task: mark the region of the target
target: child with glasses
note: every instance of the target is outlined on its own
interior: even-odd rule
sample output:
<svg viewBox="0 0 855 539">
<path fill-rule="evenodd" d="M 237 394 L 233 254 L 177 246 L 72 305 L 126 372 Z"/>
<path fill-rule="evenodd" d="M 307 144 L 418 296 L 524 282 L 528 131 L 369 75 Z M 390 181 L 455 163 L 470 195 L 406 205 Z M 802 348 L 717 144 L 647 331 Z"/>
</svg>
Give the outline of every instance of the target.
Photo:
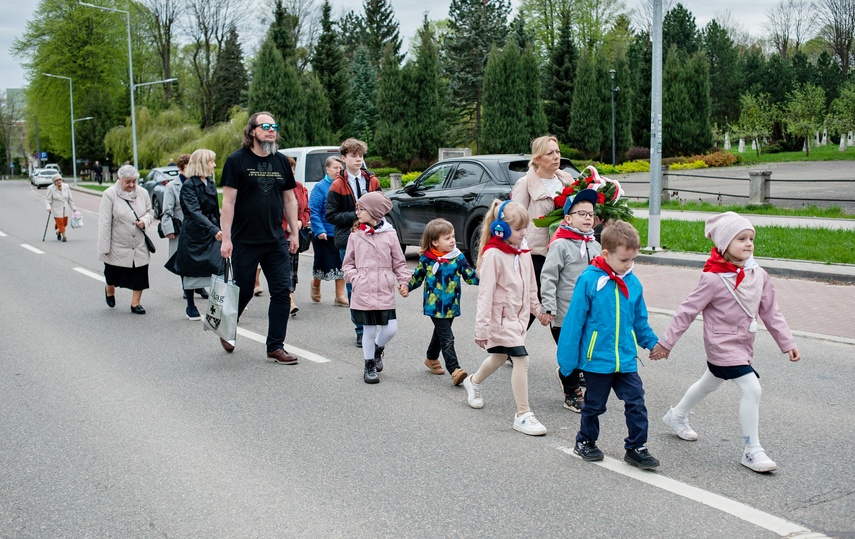
<svg viewBox="0 0 855 539">
<path fill-rule="evenodd" d="M 564 319 L 567 313 L 577 278 L 587 267 L 593 259 L 602 253 L 602 246 L 594 239 L 594 209 L 597 202 L 598 192 L 592 189 L 584 189 L 573 197 L 569 197 L 564 207 L 564 219 L 548 245 L 548 251 L 541 275 L 541 292 L 544 311 L 547 316 L 554 341 L 558 343 Z M 583 405 L 583 394 L 581 388 L 581 372 L 577 367 L 564 374 L 558 366 L 555 372 L 562 385 L 564 396 L 564 407 L 579 414 Z"/>
<path fill-rule="evenodd" d="M 691 386 L 677 405 L 666 413 L 663 419 L 682 440 L 693 441 L 698 440 L 698 435 L 688 424 L 688 413 L 709 394 L 717 390 L 726 380 L 733 380 L 742 393 L 739 408 L 739 416 L 743 434 L 742 465 L 758 473 L 772 472 L 778 465 L 769 458 L 759 441 L 759 405 L 761 394 L 759 376 L 753 366 L 753 347 L 757 326 L 756 317 L 760 317 L 781 351 L 793 362 L 800 360 L 800 354 L 790 330 L 776 303 L 774 288 L 766 271 L 759 267 L 753 257 L 755 229 L 749 220 L 733 212 L 727 212 L 708 218 L 704 235 L 715 243 L 696 288 L 678 307 L 660 343 L 654 349 L 650 359 L 664 359 L 698 314 L 704 313 L 704 345 L 707 357 L 706 369 L 700 379 Z"/>
</svg>

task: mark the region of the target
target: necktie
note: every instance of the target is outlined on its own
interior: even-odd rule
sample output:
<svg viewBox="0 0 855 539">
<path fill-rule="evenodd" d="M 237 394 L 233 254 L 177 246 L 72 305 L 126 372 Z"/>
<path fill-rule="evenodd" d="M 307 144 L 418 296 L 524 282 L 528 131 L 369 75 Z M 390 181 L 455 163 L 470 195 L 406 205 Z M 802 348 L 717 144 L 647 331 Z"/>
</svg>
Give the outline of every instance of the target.
<svg viewBox="0 0 855 539">
<path fill-rule="evenodd" d="M 355 182 L 357 194 L 357 200 L 361 197 L 362 193 L 360 185 L 359 177 L 358 176 L 355 178 Z"/>
</svg>

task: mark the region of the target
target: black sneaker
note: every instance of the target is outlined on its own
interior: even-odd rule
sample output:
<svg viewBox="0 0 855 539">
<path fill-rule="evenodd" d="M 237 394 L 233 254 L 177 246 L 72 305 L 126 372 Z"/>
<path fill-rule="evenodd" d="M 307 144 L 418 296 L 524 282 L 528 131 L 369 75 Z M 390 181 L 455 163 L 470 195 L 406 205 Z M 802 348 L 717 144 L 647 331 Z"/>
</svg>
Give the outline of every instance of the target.
<svg viewBox="0 0 855 539">
<path fill-rule="evenodd" d="M 580 373 L 579 378 L 579 383 L 580 387 L 586 387 L 586 383 L 585 378 L 583 373 Z"/>
<path fill-rule="evenodd" d="M 374 360 L 365 360 L 364 375 L 364 382 L 368 384 L 374 384 L 379 383 L 379 378 L 377 372 L 376 365 Z"/>
<path fill-rule="evenodd" d="M 384 347 L 376 346 L 375 350 L 374 359 L 377 373 L 382 372 L 383 368 L 383 361 Z"/>
<path fill-rule="evenodd" d="M 356 335 L 356 347 L 361 348 L 362 348 L 363 333 L 359 333 L 357 334 Z"/>
<path fill-rule="evenodd" d="M 583 394 L 580 388 L 575 388 L 575 394 L 569 395 L 565 395 L 564 407 L 576 413 L 581 413 L 583 406 Z"/>
<path fill-rule="evenodd" d="M 584 461 L 599 461 L 604 459 L 604 453 L 597 447 L 596 442 L 590 441 L 577 441 L 574 447 L 574 453 L 580 456 Z"/>
<path fill-rule="evenodd" d="M 658 467 L 660 464 L 658 460 L 649 454 L 647 448 L 642 446 L 643 447 L 628 449 L 626 452 L 624 460 L 631 465 L 643 469 L 652 469 Z"/>
</svg>

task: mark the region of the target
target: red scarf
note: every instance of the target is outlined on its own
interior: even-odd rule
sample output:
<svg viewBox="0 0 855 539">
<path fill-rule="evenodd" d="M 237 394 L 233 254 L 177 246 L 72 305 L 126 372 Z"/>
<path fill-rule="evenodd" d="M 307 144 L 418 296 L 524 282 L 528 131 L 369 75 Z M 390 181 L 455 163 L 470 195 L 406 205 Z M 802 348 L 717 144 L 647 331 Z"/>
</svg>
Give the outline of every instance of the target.
<svg viewBox="0 0 855 539">
<path fill-rule="evenodd" d="M 557 239 L 565 239 L 588 242 L 596 240 L 593 234 L 587 235 L 580 234 L 563 226 L 559 226 L 555 233 L 550 240 L 549 245 Z"/>
<path fill-rule="evenodd" d="M 713 247 L 711 251 L 711 255 L 704 265 L 703 272 L 722 273 L 735 273 L 736 277 L 734 289 L 736 289 L 745 277 L 745 273 L 744 268 L 739 267 L 725 259 L 719 252 L 717 248 Z"/>
<path fill-rule="evenodd" d="M 441 252 L 432 248 L 430 248 L 424 252 L 424 256 L 433 261 L 441 263 L 447 263 L 451 261 L 444 257 L 452 251 L 445 252 Z"/>
<path fill-rule="evenodd" d="M 505 253 L 516 255 L 519 255 L 530 251 L 530 249 L 517 249 L 508 244 L 505 240 L 493 235 L 481 251 L 482 254 L 491 248 L 496 248 Z"/>
<path fill-rule="evenodd" d="M 611 268 L 602 256 L 597 256 L 591 261 L 591 265 L 596 267 L 605 271 L 610 279 L 616 282 L 616 285 L 621 293 L 625 294 L 625 297 L 629 298 L 628 288 L 623 279 L 617 275 L 615 271 Z"/>
</svg>

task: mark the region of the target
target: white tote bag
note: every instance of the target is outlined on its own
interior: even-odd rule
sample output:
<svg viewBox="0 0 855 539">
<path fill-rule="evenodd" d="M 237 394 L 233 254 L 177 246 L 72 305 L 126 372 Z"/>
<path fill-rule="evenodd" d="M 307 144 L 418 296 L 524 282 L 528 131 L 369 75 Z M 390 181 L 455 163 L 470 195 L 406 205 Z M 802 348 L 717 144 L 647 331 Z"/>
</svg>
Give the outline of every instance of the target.
<svg viewBox="0 0 855 539">
<path fill-rule="evenodd" d="M 225 258 L 224 263 L 225 268 L 223 276 L 213 275 L 206 311 L 203 317 L 203 330 L 212 331 L 231 345 L 235 345 L 238 319 L 239 287 L 234 282 L 230 258 Z"/>
<path fill-rule="evenodd" d="M 79 211 L 75 211 L 72 215 L 71 220 L 71 227 L 75 229 L 78 228 L 83 227 L 83 220 L 82 215 Z"/>
</svg>

